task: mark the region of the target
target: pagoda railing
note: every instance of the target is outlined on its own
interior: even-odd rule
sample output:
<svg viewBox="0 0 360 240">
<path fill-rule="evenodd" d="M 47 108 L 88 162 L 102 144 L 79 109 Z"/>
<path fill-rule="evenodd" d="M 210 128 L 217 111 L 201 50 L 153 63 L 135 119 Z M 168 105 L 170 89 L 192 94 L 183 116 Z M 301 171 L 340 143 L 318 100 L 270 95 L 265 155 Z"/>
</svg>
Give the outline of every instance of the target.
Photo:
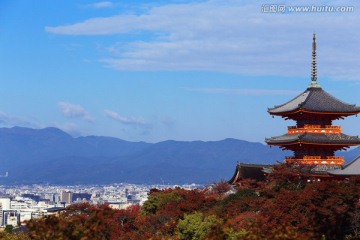
<svg viewBox="0 0 360 240">
<path fill-rule="evenodd" d="M 341 126 L 325 125 L 314 125 L 306 124 L 300 127 L 296 126 L 289 126 L 288 129 L 288 134 L 292 134 L 311 133 L 317 133 L 321 134 L 326 133 L 331 133 L 335 134 L 337 133 L 341 133 Z"/>
<path fill-rule="evenodd" d="M 344 157 L 340 156 L 308 156 L 304 155 L 306 156 L 301 156 L 295 157 L 293 156 L 285 157 L 285 162 L 288 163 L 295 163 L 297 162 L 303 164 L 322 164 L 339 165 L 343 165 L 344 163 Z"/>
</svg>

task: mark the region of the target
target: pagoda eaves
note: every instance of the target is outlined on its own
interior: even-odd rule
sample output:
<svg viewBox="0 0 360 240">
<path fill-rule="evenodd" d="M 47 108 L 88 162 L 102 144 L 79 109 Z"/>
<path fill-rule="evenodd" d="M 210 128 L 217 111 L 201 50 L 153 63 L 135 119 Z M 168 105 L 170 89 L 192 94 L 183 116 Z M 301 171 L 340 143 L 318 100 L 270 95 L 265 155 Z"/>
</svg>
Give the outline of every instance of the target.
<svg viewBox="0 0 360 240">
<path fill-rule="evenodd" d="M 342 133 L 334 134 L 329 134 L 307 133 L 301 134 L 286 134 L 269 138 L 266 138 L 266 143 L 270 145 L 281 145 L 304 144 L 328 145 L 340 146 L 340 148 L 348 146 L 356 146 L 360 144 L 360 139 L 356 136 L 350 136 Z"/>
<path fill-rule="evenodd" d="M 286 103 L 281 105 L 277 106 L 268 109 L 269 114 L 273 115 L 282 116 L 282 117 L 295 120 L 303 118 L 306 118 L 306 115 L 323 115 L 323 117 L 329 118 L 332 120 L 339 119 L 343 117 L 348 116 L 355 115 L 360 113 L 360 107 L 353 104 L 349 104 L 339 100 L 325 91 L 320 87 L 309 87 L 302 93 L 293 99 Z"/>
</svg>

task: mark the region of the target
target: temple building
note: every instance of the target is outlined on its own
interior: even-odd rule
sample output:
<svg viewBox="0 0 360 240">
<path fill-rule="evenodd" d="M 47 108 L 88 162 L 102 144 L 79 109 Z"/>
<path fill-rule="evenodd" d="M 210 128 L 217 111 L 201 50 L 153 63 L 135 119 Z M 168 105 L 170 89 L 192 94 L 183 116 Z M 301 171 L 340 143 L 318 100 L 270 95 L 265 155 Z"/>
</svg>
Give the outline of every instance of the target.
<svg viewBox="0 0 360 240">
<path fill-rule="evenodd" d="M 344 150 L 352 146 L 360 145 L 360 139 L 356 136 L 350 136 L 343 133 L 341 127 L 332 125 L 333 121 L 343 119 L 348 116 L 356 115 L 360 113 L 360 107 L 355 105 L 346 103 L 336 98 L 322 89 L 317 80 L 316 43 L 316 37 L 314 33 L 312 47 L 312 57 L 311 82 L 306 90 L 291 100 L 283 104 L 268 109 L 268 113 L 273 116 L 279 116 L 287 120 L 292 120 L 296 122 L 296 126 L 289 126 L 286 134 L 265 139 L 266 143 L 271 146 L 277 146 L 284 150 L 289 150 L 293 151 L 293 156 L 289 156 L 285 158 L 285 162 L 291 164 L 305 164 L 311 167 L 314 174 L 330 177 L 333 176 L 345 176 L 360 175 L 360 157 L 344 167 L 344 157 L 340 156 L 335 156 L 335 152 L 339 150 Z M 250 168 L 246 165 L 238 164 L 237 168 L 233 177 L 229 182 L 236 183 L 241 178 L 247 178 L 245 172 L 249 172 L 243 168 Z M 251 165 L 251 171 L 264 172 L 264 167 L 260 165 L 259 166 Z"/>
<path fill-rule="evenodd" d="M 311 83 L 305 91 L 287 103 L 268 109 L 269 114 L 275 116 L 280 116 L 286 120 L 290 119 L 296 121 L 296 126 L 289 126 L 286 134 L 270 138 L 266 138 L 266 144 L 273 146 L 278 146 L 283 149 L 294 151 L 294 156 L 286 157 L 285 161 L 289 163 L 310 164 L 318 166 L 319 170 L 326 171 L 342 167 L 344 163 L 344 158 L 340 156 L 334 156 L 335 151 L 344 150 L 351 146 L 360 145 L 360 138 L 343 134 L 340 126 L 331 125 L 334 120 L 343 119 L 348 116 L 355 115 L 360 113 L 360 107 L 342 102 L 323 90 L 317 82 L 316 55 L 316 41 L 314 33 L 313 39 L 312 66 L 312 72 Z"/>
</svg>

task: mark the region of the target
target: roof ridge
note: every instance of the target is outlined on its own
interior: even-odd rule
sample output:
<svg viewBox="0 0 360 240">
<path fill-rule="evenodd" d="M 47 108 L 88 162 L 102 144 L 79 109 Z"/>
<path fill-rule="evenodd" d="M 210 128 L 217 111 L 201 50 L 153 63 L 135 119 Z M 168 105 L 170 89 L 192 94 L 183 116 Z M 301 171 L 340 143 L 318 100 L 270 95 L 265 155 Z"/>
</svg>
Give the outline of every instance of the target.
<svg viewBox="0 0 360 240">
<path fill-rule="evenodd" d="M 298 106 L 301 107 L 305 105 L 313 93 L 312 90 L 315 88 L 310 88 L 312 89 L 307 90 L 309 89 L 306 90 L 309 91 L 309 92 L 307 96 L 303 102 Z M 316 87 L 315 89 L 317 89 Z"/>
<path fill-rule="evenodd" d="M 354 158 L 351 162 L 344 166 L 342 169 L 345 169 L 351 165 L 355 162 L 359 160 L 360 160 L 360 155 L 358 155 L 358 156 Z"/>
<path fill-rule="evenodd" d="M 306 90 L 299 94 L 297 96 L 286 102 L 283 104 L 273 106 L 275 107 L 269 108 L 267 109 L 269 110 L 281 107 L 291 102 L 300 97 L 308 91 L 308 89 L 306 89 Z"/>
<path fill-rule="evenodd" d="M 339 99 L 326 91 L 322 89 L 321 89 L 324 93 L 338 101 L 346 105 L 355 106 L 357 105 L 355 104 L 350 104 L 344 101 Z"/>
</svg>

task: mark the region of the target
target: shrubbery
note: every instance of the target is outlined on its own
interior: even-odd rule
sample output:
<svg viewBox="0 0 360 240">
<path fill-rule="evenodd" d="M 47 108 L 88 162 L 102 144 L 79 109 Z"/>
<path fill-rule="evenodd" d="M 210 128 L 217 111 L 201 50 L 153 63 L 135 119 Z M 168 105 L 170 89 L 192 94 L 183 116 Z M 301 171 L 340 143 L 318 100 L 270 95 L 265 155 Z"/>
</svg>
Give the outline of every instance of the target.
<svg viewBox="0 0 360 240">
<path fill-rule="evenodd" d="M 116 210 L 104 205 L 75 204 L 69 207 L 58 216 L 51 216 L 27 222 L 28 233 L 19 235 L 8 233 L 1 233 L 2 239 L 96 239 L 225 239 L 360 239 L 360 179 L 356 178 L 344 181 L 334 180 L 308 182 L 309 176 L 293 175 L 280 165 L 280 169 L 275 169 L 274 174 L 268 177 L 267 181 L 262 183 L 246 181 L 240 186 L 232 187 L 223 182 L 216 184 L 204 189 L 194 190 L 185 190 L 180 188 L 161 190 L 151 190 L 148 199 L 142 207 L 134 206 L 124 210 Z"/>
</svg>

